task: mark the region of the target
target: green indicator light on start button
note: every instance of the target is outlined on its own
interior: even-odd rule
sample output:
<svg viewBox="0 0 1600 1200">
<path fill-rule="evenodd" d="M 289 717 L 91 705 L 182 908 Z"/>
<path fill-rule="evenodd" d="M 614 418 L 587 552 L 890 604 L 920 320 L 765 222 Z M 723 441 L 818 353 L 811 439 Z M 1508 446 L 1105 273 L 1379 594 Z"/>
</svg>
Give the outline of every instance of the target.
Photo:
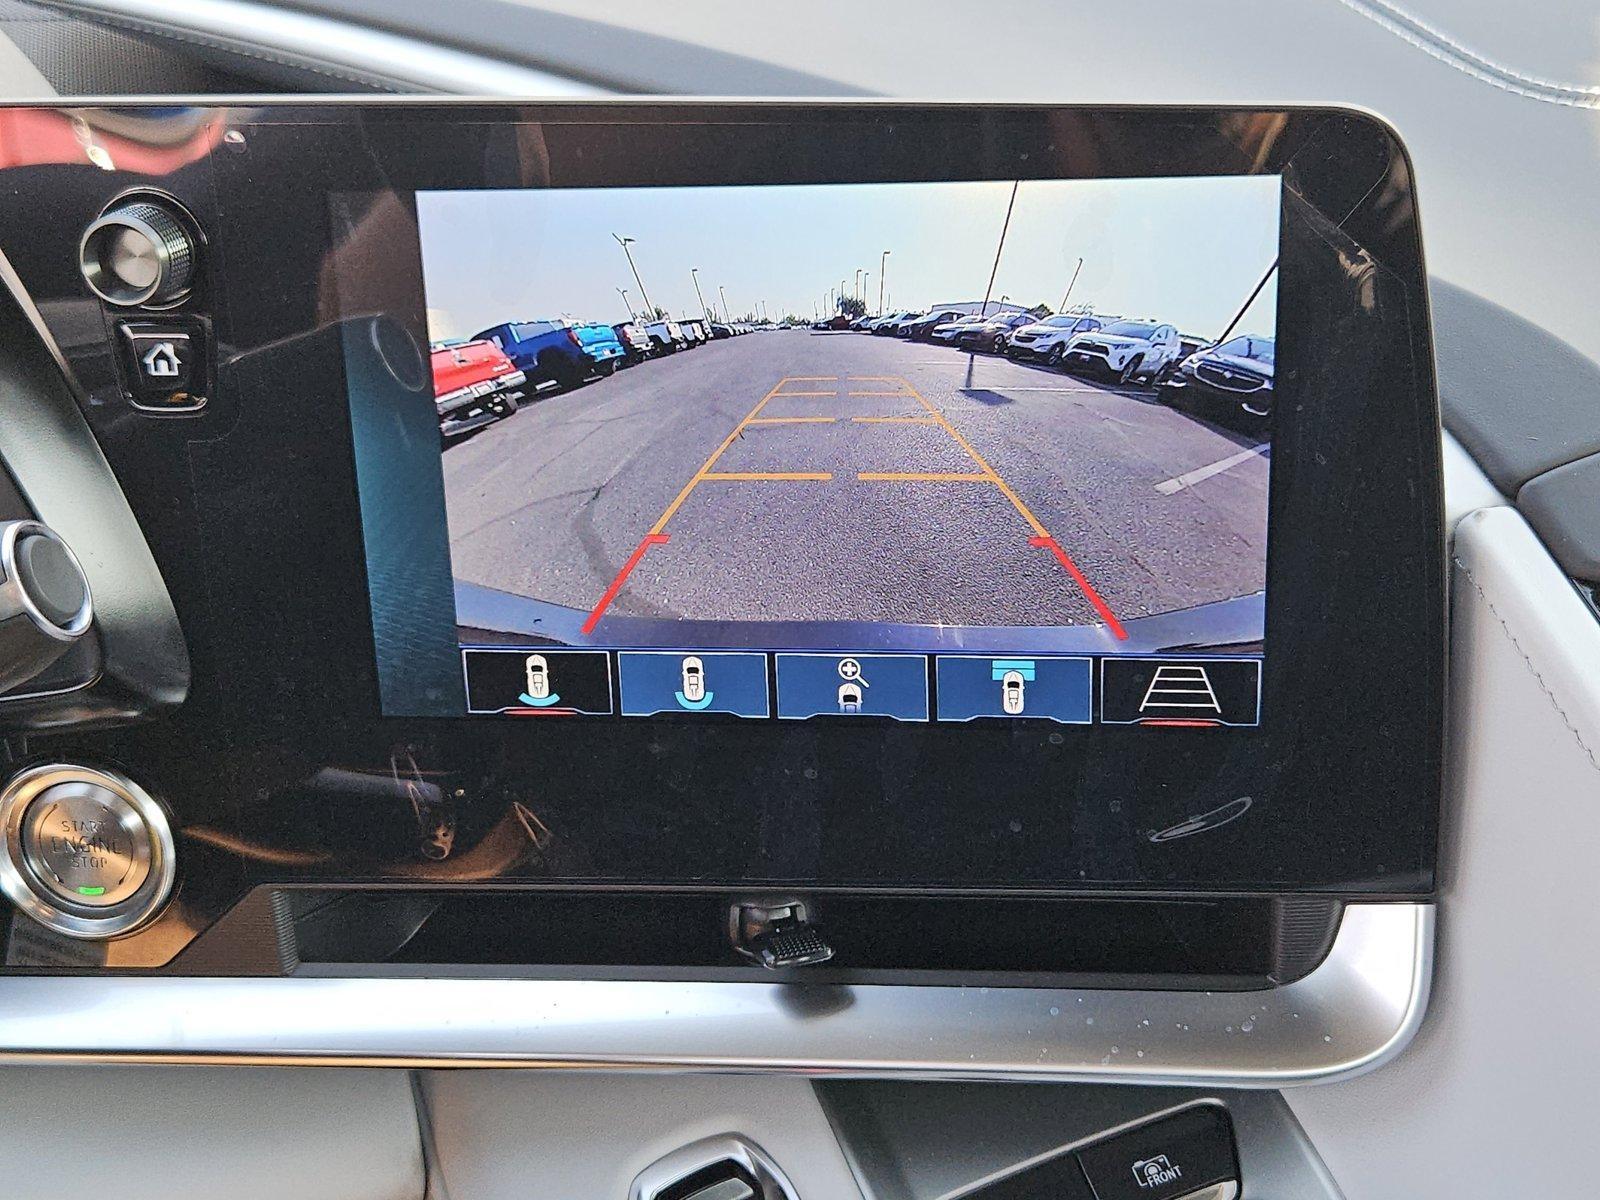
<svg viewBox="0 0 1600 1200">
<path fill-rule="evenodd" d="M 86 896 L 99 896 L 105 894 L 106 887 L 96 887 L 80 886 L 75 889 L 78 894 Z"/>
</svg>

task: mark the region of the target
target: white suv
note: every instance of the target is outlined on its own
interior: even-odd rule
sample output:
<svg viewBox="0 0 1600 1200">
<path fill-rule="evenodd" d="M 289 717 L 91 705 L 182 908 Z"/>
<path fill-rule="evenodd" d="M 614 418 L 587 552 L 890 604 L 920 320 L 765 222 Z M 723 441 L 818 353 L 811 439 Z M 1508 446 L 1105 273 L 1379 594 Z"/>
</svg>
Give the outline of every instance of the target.
<svg viewBox="0 0 1600 1200">
<path fill-rule="evenodd" d="M 1006 339 L 1005 352 L 1011 358 L 1037 361 L 1042 360 L 1056 366 L 1061 365 L 1069 341 L 1077 334 L 1095 331 L 1102 327 L 1102 321 L 1094 317 L 1074 314 L 1049 316 L 1037 322 L 1022 325 L 1012 330 Z"/>
<path fill-rule="evenodd" d="M 1105 375 L 1125 384 L 1141 377 L 1152 380 L 1158 378 L 1164 369 L 1179 358 L 1181 351 L 1180 336 L 1175 326 L 1147 321 L 1119 320 L 1091 333 L 1077 334 L 1067 345 L 1062 364 L 1070 373 Z"/>
</svg>

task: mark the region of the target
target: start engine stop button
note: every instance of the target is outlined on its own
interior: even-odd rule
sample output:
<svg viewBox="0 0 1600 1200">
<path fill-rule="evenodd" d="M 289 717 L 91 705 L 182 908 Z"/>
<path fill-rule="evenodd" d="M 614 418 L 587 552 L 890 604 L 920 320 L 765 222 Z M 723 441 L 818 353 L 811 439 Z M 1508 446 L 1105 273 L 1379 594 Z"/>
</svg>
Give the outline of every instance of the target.
<svg viewBox="0 0 1600 1200">
<path fill-rule="evenodd" d="M 38 883 L 65 904 L 91 908 L 116 907 L 137 893 L 149 875 L 151 864 L 151 840 L 149 830 L 135 808 L 115 792 L 90 782 L 59 783 L 39 793 L 24 815 L 21 830 L 24 855 Z"/>
<path fill-rule="evenodd" d="M 114 770 L 69 763 L 53 763 L 26 768 L 0 787 L 0 891 L 24 914 L 52 930 L 75 938 L 96 939 L 123 936 L 156 917 L 170 897 L 176 879 L 175 850 L 170 825 L 161 805 L 133 780 Z"/>
</svg>

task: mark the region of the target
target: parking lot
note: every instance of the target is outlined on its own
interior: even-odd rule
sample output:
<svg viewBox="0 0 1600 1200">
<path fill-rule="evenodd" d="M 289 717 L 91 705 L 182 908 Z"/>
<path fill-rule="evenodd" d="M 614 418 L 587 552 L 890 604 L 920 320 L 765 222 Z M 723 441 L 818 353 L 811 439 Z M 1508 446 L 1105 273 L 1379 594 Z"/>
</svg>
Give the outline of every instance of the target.
<svg viewBox="0 0 1600 1200">
<path fill-rule="evenodd" d="M 1264 587 L 1266 447 L 1159 404 L 1147 389 L 1110 387 L 1005 359 L 863 334 L 783 330 L 713 343 L 533 404 L 444 451 L 453 559 L 457 579 L 583 613 L 583 634 L 605 643 L 607 619 L 634 617 L 707 621 L 868 621 L 907 625 L 1098 625 L 1113 639 L 1138 618 L 1258 593 Z"/>
</svg>

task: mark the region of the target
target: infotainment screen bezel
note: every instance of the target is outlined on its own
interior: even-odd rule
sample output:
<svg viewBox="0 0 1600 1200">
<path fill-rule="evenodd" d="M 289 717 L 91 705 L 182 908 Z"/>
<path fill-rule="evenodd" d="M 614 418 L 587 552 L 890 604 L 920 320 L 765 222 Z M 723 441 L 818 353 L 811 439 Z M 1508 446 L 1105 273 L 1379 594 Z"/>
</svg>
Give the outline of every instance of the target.
<svg viewBox="0 0 1600 1200">
<path fill-rule="evenodd" d="M 848 103 L 568 102 L 406 102 L 243 105 L 206 114 L 215 135 L 205 153 L 154 180 L 190 208 L 208 240 L 204 301 L 218 347 L 214 396 L 190 419 L 98 425 L 115 466 L 147 472 L 129 485 L 198 648 L 194 695 L 163 736 L 122 747 L 160 772 L 179 814 L 253 841 L 319 853 L 241 855 L 240 882 L 321 879 L 654 888 L 1159 894 L 1311 891 L 1401 897 L 1433 890 L 1442 747 L 1445 604 L 1440 448 L 1425 278 L 1410 163 L 1396 134 L 1375 117 L 1349 110 Z M 1258 729 L 648 720 L 561 723 L 380 716 L 371 601 L 405 565 L 405 548 L 373 558 L 373 513 L 364 530 L 355 489 L 351 410 L 416 386 L 426 344 L 413 194 L 425 189 L 1229 175 L 1283 176 L 1277 426 L 1274 430 L 1263 723 Z M 451 850 L 430 861 L 402 817 L 394 830 L 356 829 L 338 771 L 450 799 Z M 368 220 L 336 225 L 331 197 L 365 196 Z M 205 745 L 180 757 L 184 732 L 205 731 Z M 403 506 L 376 519 L 414 529 Z M 243 765 L 271 766 L 246 786 Z"/>
</svg>

